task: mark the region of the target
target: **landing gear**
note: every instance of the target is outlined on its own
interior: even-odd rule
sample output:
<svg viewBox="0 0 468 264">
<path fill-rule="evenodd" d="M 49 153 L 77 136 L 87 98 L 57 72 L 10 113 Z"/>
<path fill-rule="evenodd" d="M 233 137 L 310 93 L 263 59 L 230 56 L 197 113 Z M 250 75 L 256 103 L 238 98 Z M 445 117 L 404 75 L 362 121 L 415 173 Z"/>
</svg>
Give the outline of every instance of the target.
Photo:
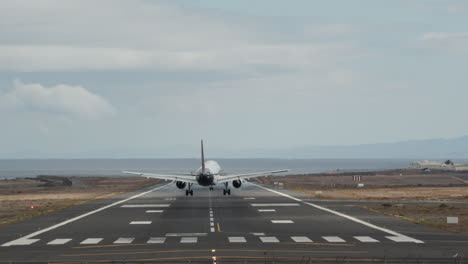
<svg viewBox="0 0 468 264">
<path fill-rule="evenodd" d="M 189 183 L 188 185 L 188 189 L 186 191 L 186 195 L 187 197 L 190 193 L 191 196 L 193 196 L 193 189 L 192 191 L 191 187 L 193 183 Z"/>
<path fill-rule="evenodd" d="M 211 185 L 209 188 L 210 191 L 213 191 L 214 189 Z"/>
<path fill-rule="evenodd" d="M 225 189 L 223 191 L 223 195 L 227 195 L 226 194 L 230 195 L 231 193 L 229 187 L 228 189 L 228 184 L 226 181 L 225 185 Z"/>
</svg>

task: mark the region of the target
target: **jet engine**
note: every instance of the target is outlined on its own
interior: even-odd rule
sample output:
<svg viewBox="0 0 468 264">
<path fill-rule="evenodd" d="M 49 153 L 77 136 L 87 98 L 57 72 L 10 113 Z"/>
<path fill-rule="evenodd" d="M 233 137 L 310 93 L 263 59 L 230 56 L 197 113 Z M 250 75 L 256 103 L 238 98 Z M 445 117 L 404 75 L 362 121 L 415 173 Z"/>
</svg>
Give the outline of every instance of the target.
<svg viewBox="0 0 468 264">
<path fill-rule="evenodd" d="M 180 189 L 184 189 L 186 187 L 186 183 L 181 181 L 177 181 L 176 184 L 176 186 Z"/>
<path fill-rule="evenodd" d="M 232 185 L 236 188 L 240 188 L 242 184 L 241 180 L 234 180 L 232 183 Z"/>
</svg>

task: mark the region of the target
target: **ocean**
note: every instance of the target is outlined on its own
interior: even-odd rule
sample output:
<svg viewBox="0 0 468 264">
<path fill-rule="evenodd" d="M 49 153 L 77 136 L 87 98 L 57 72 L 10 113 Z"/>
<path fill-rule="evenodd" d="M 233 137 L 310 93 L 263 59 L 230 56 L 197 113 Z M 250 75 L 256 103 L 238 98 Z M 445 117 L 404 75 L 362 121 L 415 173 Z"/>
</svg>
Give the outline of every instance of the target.
<svg viewBox="0 0 468 264">
<path fill-rule="evenodd" d="M 11 160 L 0 160 L 0 179 L 35 177 L 39 175 L 70 176 L 81 176 L 85 177 L 98 176 L 127 176 L 121 173 L 122 170 L 142 172 L 159 173 L 189 173 L 194 171 L 200 167 L 200 159 L 13 159 Z M 224 173 L 243 173 L 274 170 L 281 169 L 291 169 L 287 174 L 302 174 L 335 171 L 364 171 L 403 168 L 408 168 L 411 160 L 403 159 L 215 159 L 221 166 Z"/>
</svg>

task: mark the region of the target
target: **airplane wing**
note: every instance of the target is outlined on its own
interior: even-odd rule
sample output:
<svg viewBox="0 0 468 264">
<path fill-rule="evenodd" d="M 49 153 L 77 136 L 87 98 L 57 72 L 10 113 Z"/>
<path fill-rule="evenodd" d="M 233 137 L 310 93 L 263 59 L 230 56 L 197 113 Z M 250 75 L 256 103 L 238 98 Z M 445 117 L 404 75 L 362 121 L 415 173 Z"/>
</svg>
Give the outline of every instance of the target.
<svg viewBox="0 0 468 264">
<path fill-rule="evenodd" d="M 276 173 L 280 173 L 289 171 L 289 169 L 285 169 L 287 170 L 280 170 L 272 171 L 260 172 L 244 174 L 228 175 L 229 176 L 220 177 L 218 178 L 217 183 L 223 183 L 236 180 L 240 180 L 258 177 L 265 176 L 269 176 Z"/>
<path fill-rule="evenodd" d="M 181 181 L 191 183 L 198 183 L 195 176 L 183 175 L 173 175 L 159 174 L 147 173 L 135 172 L 123 171 L 123 173 L 133 175 L 135 175 L 148 178 L 154 178 L 168 180 L 177 181 Z"/>
</svg>

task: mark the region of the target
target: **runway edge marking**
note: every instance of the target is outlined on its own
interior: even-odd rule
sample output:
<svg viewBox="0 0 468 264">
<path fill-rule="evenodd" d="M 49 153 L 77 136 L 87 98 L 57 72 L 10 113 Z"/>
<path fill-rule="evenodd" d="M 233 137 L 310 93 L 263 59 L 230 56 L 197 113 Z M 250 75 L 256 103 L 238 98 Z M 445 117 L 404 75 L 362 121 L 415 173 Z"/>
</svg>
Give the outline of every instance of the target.
<svg viewBox="0 0 468 264">
<path fill-rule="evenodd" d="M 133 196 L 125 199 L 97 209 L 92 211 L 62 222 L 44 229 L 35 232 L 12 241 L 2 244 L 1 247 L 6 247 L 14 245 L 29 245 L 35 242 L 39 241 L 39 239 L 30 239 L 43 233 L 50 231 L 57 228 L 73 222 L 88 216 L 104 210 L 114 206 L 128 201 L 134 199 L 172 184 L 172 182 L 161 186 L 157 187 L 150 190 Z"/>
<path fill-rule="evenodd" d="M 385 232 L 399 238 L 403 241 L 407 242 L 420 243 L 424 243 L 423 241 L 407 236 L 392 230 L 375 225 L 359 219 L 355 217 L 351 216 L 332 210 L 309 202 L 305 202 L 300 199 L 287 194 L 282 193 L 278 191 L 273 190 L 254 183 L 250 182 L 250 184 L 277 194 L 308 205 L 327 212 L 343 217 L 347 219 L 363 225 L 367 226 L 371 228 Z"/>
</svg>

